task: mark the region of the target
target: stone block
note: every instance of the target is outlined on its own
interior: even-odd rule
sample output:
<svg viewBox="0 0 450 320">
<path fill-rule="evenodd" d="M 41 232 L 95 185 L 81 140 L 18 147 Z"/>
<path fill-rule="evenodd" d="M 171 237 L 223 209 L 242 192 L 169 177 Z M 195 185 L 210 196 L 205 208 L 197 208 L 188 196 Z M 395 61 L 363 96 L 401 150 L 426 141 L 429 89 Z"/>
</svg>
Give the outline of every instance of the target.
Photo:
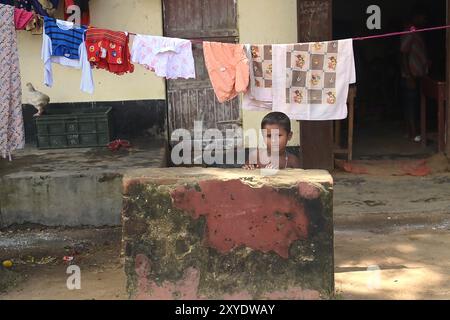
<svg viewBox="0 0 450 320">
<path fill-rule="evenodd" d="M 169 168 L 130 171 L 124 176 L 123 245 L 128 291 L 132 299 L 174 299 L 178 300 L 207 299 L 311 299 L 328 298 L 334 291 L 333 229 L 332 203 L 333 185 L 331 176 L 325 171 L 285 170 L 274 176 L 264 176 L 255 171 L 191 168 Z"/>
</svg>

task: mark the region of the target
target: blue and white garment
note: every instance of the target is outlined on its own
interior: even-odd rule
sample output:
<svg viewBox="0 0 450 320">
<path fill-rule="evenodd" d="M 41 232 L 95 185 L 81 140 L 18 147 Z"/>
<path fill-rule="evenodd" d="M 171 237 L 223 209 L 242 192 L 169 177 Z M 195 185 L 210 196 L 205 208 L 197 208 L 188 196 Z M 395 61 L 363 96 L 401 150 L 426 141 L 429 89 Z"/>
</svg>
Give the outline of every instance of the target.
<svg viewBox="0 0 450 320">
<path fill-rule="evenodd" d="M 94 90 L 94 86 L 92 69 L 88 59 L 85 43 L 85 34 L 87 29 L 84 27 L 77 27 L 71 22 L 44 17 L 44 26 L 42 52 L 42 59 L 44 62 L 44 83 L 51 88 L 53 85 L 53 76 L 52 63 L 54 63 L 82 70 L 82 76 L 80 88 L 83 92 L 92 94 Z"/>
</svg>

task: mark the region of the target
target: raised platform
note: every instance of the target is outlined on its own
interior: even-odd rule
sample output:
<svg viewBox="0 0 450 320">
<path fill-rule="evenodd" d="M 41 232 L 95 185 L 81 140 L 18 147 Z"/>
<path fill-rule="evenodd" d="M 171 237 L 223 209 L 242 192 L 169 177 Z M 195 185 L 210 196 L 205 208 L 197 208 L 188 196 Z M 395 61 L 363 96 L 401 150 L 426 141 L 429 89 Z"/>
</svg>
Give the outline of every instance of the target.
<svg viewBox="0 0 450 320">
<path fill-rule="evenodd" d="M 261 176 L 258 171 L 191 168 L 187 169 L 151 169 L 128 171 L 124 177 L 124 191 L 123 228 L 125 263 L 129 295 L 135 299 L 314 299 L 327 297 L 334 292 L 333 233 L 333 220 L 332 207 L 333 184 L 331 176 L 326 171 L 285 170 L 274 176 Z"/>
<path fill-rule="evenodd" d="M 157 168 L 166 167 L 166 160 L 167 154 L 164 142 L 154 142 L 148 143 L 138 143 L 128 151 L 112 152 L 105 148 L 54 150 L 39 151 L 33 147 L 29 147 L 15 154 L 12 163 L 0 158 L 0 227 L 16 224 L 31 223 L 49 226 L 120 226 L 120 214 L 122 203 L 122 176 L 127 170 L 142 168 Z"/>
</svg>

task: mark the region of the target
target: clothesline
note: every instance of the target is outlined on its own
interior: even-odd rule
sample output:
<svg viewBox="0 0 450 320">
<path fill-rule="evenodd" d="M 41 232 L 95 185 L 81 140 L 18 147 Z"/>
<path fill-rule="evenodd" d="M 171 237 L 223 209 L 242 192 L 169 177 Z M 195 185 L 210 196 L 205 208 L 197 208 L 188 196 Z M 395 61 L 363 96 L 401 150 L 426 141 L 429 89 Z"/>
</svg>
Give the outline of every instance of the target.
<svg viewBox="0 0 450 320">
<path fill-rule="evenodd" d="M 195 44 L 199 43 L 203 43 L 204 41 L 205 40 L 197 39 L 190 39 L 191 43 Z M 85 28 L 89 27 L 87 26 L 76 24 L 74 23 L 74 26 L 79 27 L 87 27 Z M 131 35 L 135 36 L 139 34 L 132 32 L 131 32 L 126 32 L 130 35 Z M 51 19 L 58 20 L 55 18 L 51 17 Z M 41 16 L 37 14 L 37 16 L 41 17 Z M 91 25 L 90 27 L 92 27 Z"/>
<path fill-rule="evenodd" d="M 442 25 L 444 26 L 439 26 L 426 28 L 422 28 L 418 29 L 413 26 L 410 30 L 398 32 L 394 32 L 376 35 L 370 36 L 359 37 L 351 38 L 355 41 L 360 41 L 378 39 L 404 35 L 417 33 L 422 32 L 436 31 L 440 30 L 449 29 L 450 25 Z M 188 39 L 194 44 L 200 44 L 204 42 L 204 40 L 200 39 Z M 136 36 L 137 34 L 138 33 L 130 32 L 126 32 L 130 35 L 132 35 Z M 83 25 L 73 24 L 78 27 L 82 27 Z M 41 15 L 37 14 L 36 13 L 37 16 L 42 17 Z M 51 18 L 55 20 L 57 19 L 55 18 Z"/>
<path fill-rule="evenodd" d="M 361 37 L 353 38 L 354 41 L 368 40 L 373 39 L 385 38 L 390 37 L 416 33 L 421 32 L 434 31 L 438 30 L 449 29 L 450 25 L 443 25 L 445 26 L 441 26 L 426 28 L 416 29 L 415 27 L 411 27 L 411 29 L 407 31 L 399 32 L 395 32 L 377 35 Z"/>
</svg>

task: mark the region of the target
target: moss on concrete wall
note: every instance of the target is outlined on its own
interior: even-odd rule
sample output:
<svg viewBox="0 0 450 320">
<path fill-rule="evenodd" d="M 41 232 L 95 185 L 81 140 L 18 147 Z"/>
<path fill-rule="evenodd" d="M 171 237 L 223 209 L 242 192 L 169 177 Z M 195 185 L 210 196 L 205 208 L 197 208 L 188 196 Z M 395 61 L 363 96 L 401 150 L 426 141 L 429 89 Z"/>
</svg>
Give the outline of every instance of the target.
<svg viewBox="0 0 450 320">
<path fill-rule="evenodd" d="M 307 240 L 298 240 L 292 243 L 289 249 L 289 258 L 285 259 L 274 252 L 265 253 L 243 246 L 236 248 L 225 254 L 205 244 L 205 235 L 209 232 L 205 218 L 194 219 L 191 213 L 175 208 L 170 194 L 179 185 L 175 184 L 164 185 L 154 181 L 141 182 L 137 180 L 128 186 L 125 197 L 123 214 L 124 224 L 124 247 L 126 259 L 126 271 L 128 278 L 128 290 L 131 296 L 136 296 L 138 290 L 139 275 L 136 274 L 136 256 L 143 254 L 150 260 L 150 267 L 146 276 L 148 282 L 154 283 L 158 286 L 182 281 L 186 276 L 186 270 L 192 268 L 199 271 L 200 277 L 197 290 L 198 296 L 213 299 L 220 299 L 226 296 L 232 296 L 241 292 L 247 292 L 255 299 L 267 297 L 268 293 L 288 291 L 292 287 L 318 291 L 325 297 L 334 290 L 333 257 L 332 196 L 330 184 L 323 185 L 325 191 L 318 198 L 307 200 L 300 197 L 297 185 L 275 189 L 280 193 L 299 200 L 306 209 L 309 220 L 310 233 Z M 198 183 L 190 182 L 182 186 L 202 192 Z M 172 298 L 177 299 L 176 291 Z"/>
</svg>

